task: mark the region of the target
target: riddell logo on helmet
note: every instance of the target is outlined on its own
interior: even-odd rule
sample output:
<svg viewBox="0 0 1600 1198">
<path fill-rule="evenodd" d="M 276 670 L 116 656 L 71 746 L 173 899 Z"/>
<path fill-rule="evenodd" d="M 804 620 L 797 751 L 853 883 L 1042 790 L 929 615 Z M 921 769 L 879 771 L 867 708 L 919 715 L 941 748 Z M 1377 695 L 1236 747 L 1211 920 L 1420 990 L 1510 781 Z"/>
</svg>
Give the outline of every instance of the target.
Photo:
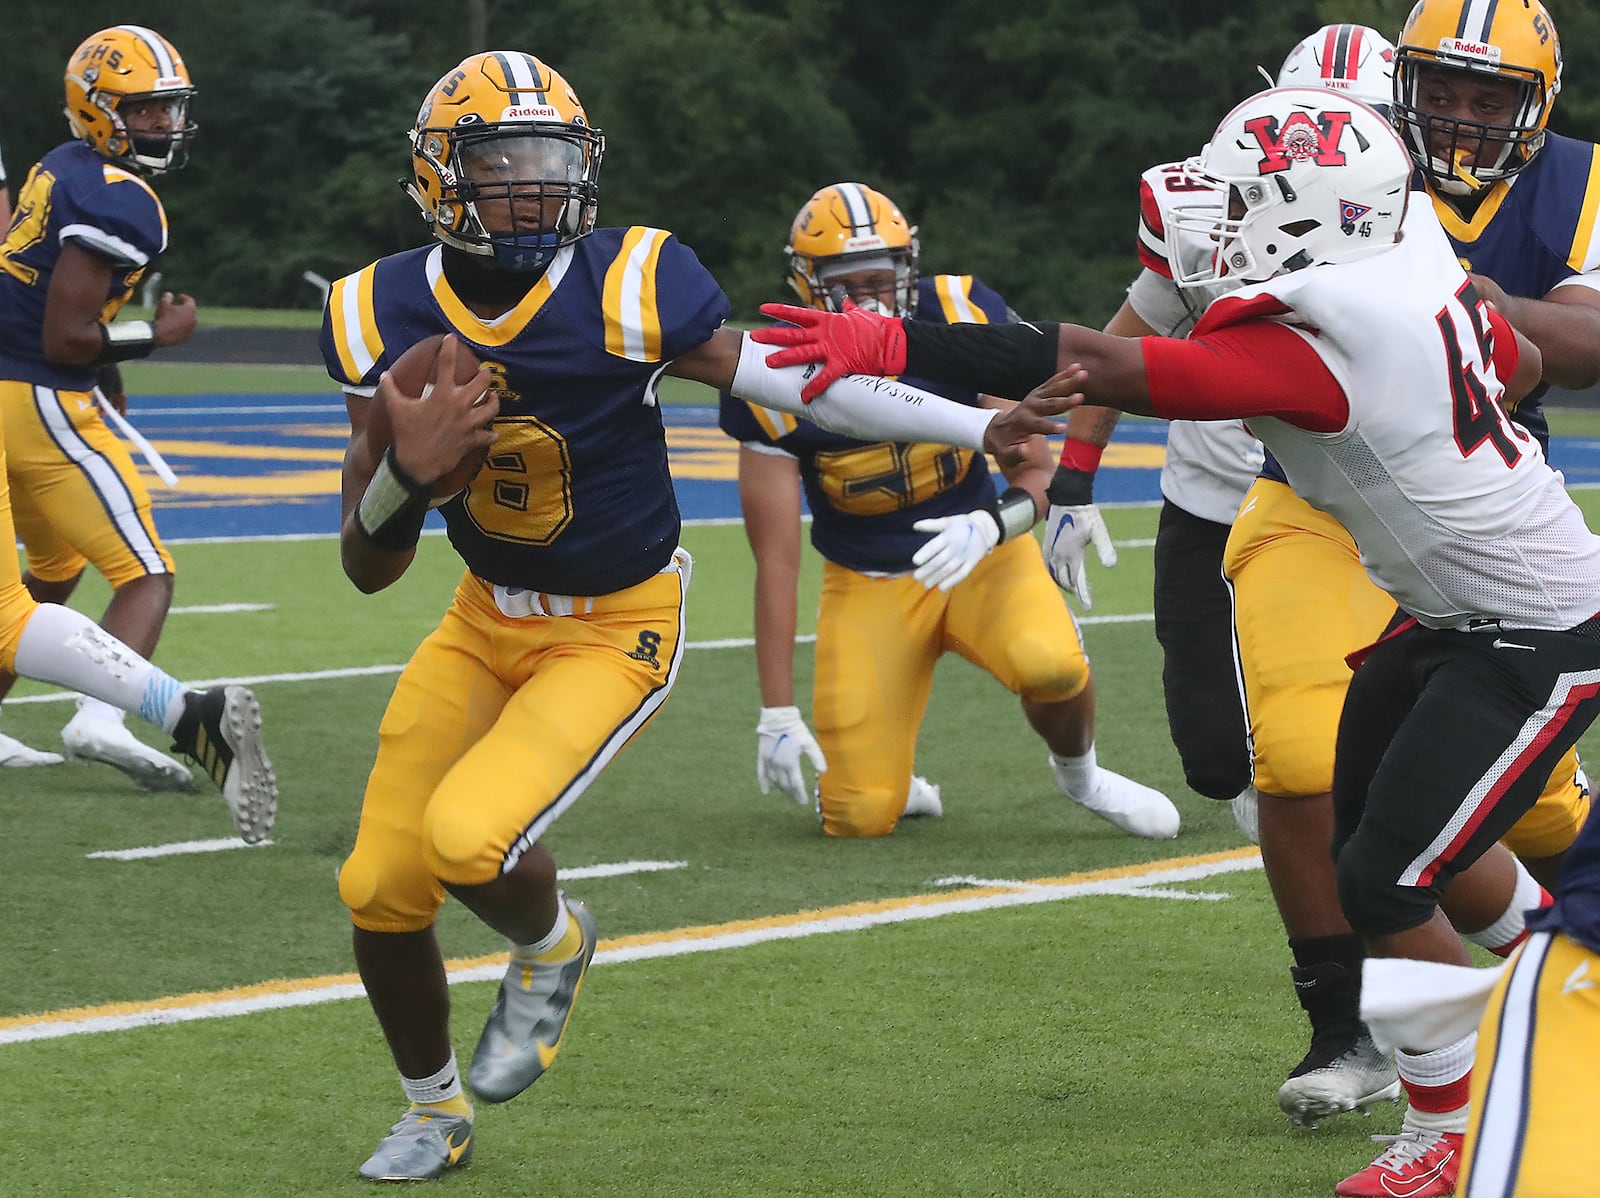
<svg viewBox="0 0 1600 1198">
<path fill-rule="evenodd" d="M 841 252 L 850 253 L 875 249 L 882 249 L 887 247 L 887 243 L 881 235 L 873 234 L 872 235 L 851 237 L 845 243 Z"/>
<path fill-rule="evenodd" d="M 1499 46 L 1492 44 L 1447 37 L 1440 40 L 1439 53 L 1471 58 L 1498 65 L 1501 59 L 1501 51 Z"/>
<path fill-rule="evenodd" d="M 1338 148 L 1344 131 L 1353 116 L 1349 111 L 1323 111 L 1315 122 L 1306 112 L 1294 111 L 1280 124 L 1275 116 L 1264 116 L 1246 122 L 1245 130 L 1254 137 L 1263 154 L 1259 164 L 1259 173 L 1264 175 L 1288 169 L 1296 162 L 1309 160 L 1321 166 L 1343 166 L 1348 159 Z"/>
<path fill-rule="evenodd" d="M 551 105 L 521 105 L 508 107 L 501 112 L 500 120 L 505 121 L 548 120 L 560 120 L 560 113 Z"/>
<path fill-rule="evenodd" d="M 154 84 L 152 90 L 158 92 L 166 90 L 180 89 L 188 87 L 188 81 L 182 77 L 173 76 L 160 78 Z"/>
</svg>

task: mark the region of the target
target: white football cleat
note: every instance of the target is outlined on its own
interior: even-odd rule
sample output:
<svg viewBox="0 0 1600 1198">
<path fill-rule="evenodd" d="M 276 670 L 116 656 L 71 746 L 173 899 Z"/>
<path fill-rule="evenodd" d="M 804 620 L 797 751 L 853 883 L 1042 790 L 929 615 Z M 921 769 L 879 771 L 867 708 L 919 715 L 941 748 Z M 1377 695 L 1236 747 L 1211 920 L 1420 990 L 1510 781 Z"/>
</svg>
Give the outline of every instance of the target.
<svg viewBox="0 0 1600 1198">
<path fill-rule="evenodd" d="M 1069 799 L 1132 835 L 1150 839 L 1172 839 L 1178 835 L 1181 821 L 1177 808 L 1164 794 L 1102 767 L 1096 770 L 1093 788 L 1081 796 L 1070 791 L 1055 756 L 1051 753 L 1050 760 L 1059 787 Z"/>
<path fill-rule="evenodd" d="M 133 736 L 121 722 L 101 717 L 85 710 L 80 699 L 79 710 L 61 732 L 69 759 L 99 762 L 110 765 L 126 774 L 142 789 L 153 791 L 192 791 L 195 787 L 193 773 L 189 767 L 146 745 Z"/>
<path fill-rule="evenodd" d="M 7 735 L 0 733 L 0 768 L 23 768 L 54 765 L 62 763 L 64 758 L 58 754 L 36 750 Z"/>
<path fill-rule="evenodd" d="M 921 817 L 934 818 L 942 816 L 941 788 L 920 776 L 913 776 L 911 780 L 903 817 Z"/>
</svg>

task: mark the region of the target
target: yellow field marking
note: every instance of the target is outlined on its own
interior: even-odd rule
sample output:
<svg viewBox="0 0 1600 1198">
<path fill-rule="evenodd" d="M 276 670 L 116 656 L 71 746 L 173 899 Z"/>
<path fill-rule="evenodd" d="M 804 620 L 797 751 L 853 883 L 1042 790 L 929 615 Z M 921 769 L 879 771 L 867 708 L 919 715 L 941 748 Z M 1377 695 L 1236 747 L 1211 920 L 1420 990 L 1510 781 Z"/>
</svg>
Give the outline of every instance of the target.
<svg viewBox="0 0 1600 1198">
<path fill-rule="evenodd" d="M 938 912 L 997 897 L 1143 878 L 1153 874 L 1249 862 L 1260 855 L 1251 847 L 1005 884 L 859 902 L 787 914 L 622 936 L 600 942 L 598 953 L 631 957 L 640 950 L 659 946 L 777 932 L 786 929 L 902 912 Z M 128 1020 L 127 1027 L 162 1021 L 161 1014 L 211 1006 L 226 1007 L 282 996 L 320 994 L 325 998 L 354 997 L 362 993 L 358 974 L 350 972 L 305 978 L 273 980 L 249 985 L 134 1002 L 112 1003 L 0 1018 L 0 1042 L 48 1038 L 51 1025 L 101 1023 L 101 1027 L 85 1027 L 84 1031 L 110 1030 L 104 1022 Z M 447 970 L 453 975 L 503 968 L 508 956 L 503 953 L 447 961 Z"/>
</svg>

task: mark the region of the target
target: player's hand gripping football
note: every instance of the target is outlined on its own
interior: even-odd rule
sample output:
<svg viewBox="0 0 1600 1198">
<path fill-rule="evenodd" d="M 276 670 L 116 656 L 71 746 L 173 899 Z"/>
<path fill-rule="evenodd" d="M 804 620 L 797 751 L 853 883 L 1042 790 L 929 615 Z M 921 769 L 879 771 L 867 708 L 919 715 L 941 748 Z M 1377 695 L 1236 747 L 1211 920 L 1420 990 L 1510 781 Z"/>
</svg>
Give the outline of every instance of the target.
<svg viewBox="0 0 1600 1198">
<path fill-rule="evenodd" d="M 873 313 L 847 300 L 841 313 L 831 313 L 809 308 L 777 303 L 762 304 L 761 313 L 786 324 L 755 330 L 749 334 L 757 343 L 787 347 L 767 356 L 766 363 L 773 368 L 817 362 L 822 366 L 802 390 L 802 399 L 809 403 L 844 375 L 897 376 L 904 372 L 906 360 L 906 337 L 902 320 Z"/>
<path fill-rule="evenodd" d="M 484 367 L 464 383 L 456 382 L 456 357 L 461 342 L 449 335 L 440 346 L 431 381 L 420 396 L 403 395 L 387 371 L 380 379 L 375 399 L 385 404 L 392 429 L 394 458 L 402 470 L 419 484 L 430 485 L 455 469 L 469 453 L 481 453 L 493 445 L 497 436 L 491 424 L 499 410 L 498 398 L 490 388 L 492 374 Z"/>
<path fill-rule="evenodd" d="M 775 783 L 782 794 L 798 804 L 809 804 L 811 800 L 801 764 L 802 755 L 808 759 L 819 774 L 827 769 L 826 758 L 796 707 L 762 707 L 758 724 L 757 782 L 763 796 Z"/>
</svg>

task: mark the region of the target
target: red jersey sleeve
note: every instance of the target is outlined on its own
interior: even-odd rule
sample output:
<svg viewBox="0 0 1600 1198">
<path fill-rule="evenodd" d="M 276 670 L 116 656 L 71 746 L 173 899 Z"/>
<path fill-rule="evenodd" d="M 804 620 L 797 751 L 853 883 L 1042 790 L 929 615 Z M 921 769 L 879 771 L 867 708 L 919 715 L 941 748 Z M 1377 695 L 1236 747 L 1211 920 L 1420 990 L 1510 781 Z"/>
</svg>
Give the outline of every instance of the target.
<svg viewBox="0 0 1600 1198">
<path fill-rule="evenodd" d="M 1266 320 L 1253 320 L 1214 329 L 1187 340 L 1148 337 L 1141 340 L 1153 412 L 1165 419 L 1216 420 L 1271 416 L 1312 432 L 1327 433 L 1342 431 L 1349 419 L 1348 399 L 1327 365 L 1301 335 L 1283 324 Z"/>
</svg>

